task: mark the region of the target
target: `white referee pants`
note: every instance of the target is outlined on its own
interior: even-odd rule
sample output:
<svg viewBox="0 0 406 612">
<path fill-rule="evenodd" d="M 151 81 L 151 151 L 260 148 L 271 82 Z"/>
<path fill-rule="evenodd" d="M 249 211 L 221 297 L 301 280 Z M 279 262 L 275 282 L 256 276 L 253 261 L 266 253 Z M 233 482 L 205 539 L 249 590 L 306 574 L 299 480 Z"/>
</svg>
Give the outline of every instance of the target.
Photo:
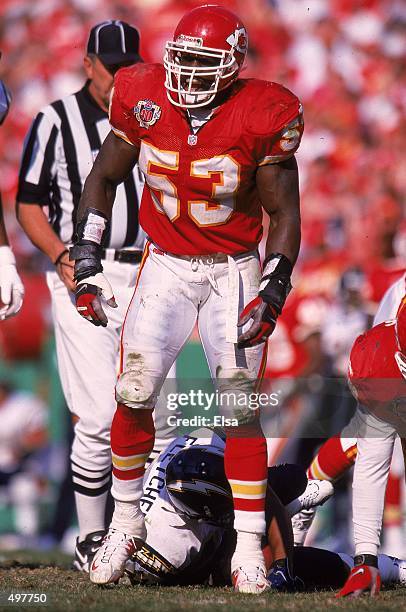
<svg viewBox="0 0 406 612">
<path fill-rule="evenodd" d="M 52 300 L 52 313 L 55 327 L 56 349 L 59 373 L 63 391 L 68 407 L 75 419 L 75 434 L 70 457 L 75 464 L 75 484 L 94 489 L 102 487 L 109 480 L 111 464 L 110 433 L 111 423 L 116 407 L 115 388 L 119 367 L 120 336 L 125 315 L 134 290 L 139 265 L 116 262 L 103 261 L 104 272 L 112 285 L 118 308 L 113 309 L 104 304 L 109 321 L 106 328 L 94 326 L 79 315 L 74 304 L 74 295 L 70 293 L 54 271 L 47 273 L 47 281 Z M 156 427 L 159 432 L 157 441 L 162 446 L 172 439 L 173 433 L 166 423 L 157 422 Z M 81 482 L 80 474 L 88 478 Z M 94 480 L 89 482 L 89 471 Z M 164 442 L 159 437 L 165 437 Z"/>
</svg>

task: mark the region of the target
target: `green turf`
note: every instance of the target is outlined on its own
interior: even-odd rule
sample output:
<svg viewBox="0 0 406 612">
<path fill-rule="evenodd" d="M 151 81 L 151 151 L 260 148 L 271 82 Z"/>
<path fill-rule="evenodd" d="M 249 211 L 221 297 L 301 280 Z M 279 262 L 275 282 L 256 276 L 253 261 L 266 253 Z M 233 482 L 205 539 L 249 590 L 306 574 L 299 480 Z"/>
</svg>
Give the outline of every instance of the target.
<svg viewBox="0 0 406 612">
<path fill-rule="evenodd" d="M 102 588 L 91 585 L 87 577 L 69 570 L 69 558 L 55 553 L 15 553 L 6 555 L 0 563 L 0 592 L 36 592 L 47 593 L 49 606 L 0 606 L 0 610 L 47 610 L 51 612 L 89 611 L 176 612 L 180 610 L 207 611 L 247 612 L 268 611 L 326 612 L 330 610 L 372 610 L 378 612 L 401 610 L 406 608 L 406 589 L 400 588 L 383 591 L 378 599 L 372 600 L 366 597 L 355 600 L 335 600 L 333 592 L 287 595 L 268 593 L 261 596 L 238 595 L 226 588 L 218 589 L 202 587 L 179 588 L 151 587 L 132 587 L 126 584 L 108 588 Z"/>
</svg>

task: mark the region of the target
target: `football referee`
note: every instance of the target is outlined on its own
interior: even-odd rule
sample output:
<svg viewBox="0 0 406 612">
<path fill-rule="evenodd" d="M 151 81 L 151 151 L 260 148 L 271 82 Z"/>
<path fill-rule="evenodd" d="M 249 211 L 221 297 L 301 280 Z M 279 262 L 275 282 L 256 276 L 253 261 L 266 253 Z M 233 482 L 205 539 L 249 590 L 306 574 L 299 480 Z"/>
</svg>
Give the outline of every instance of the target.
<svg viewBox="0 0 406 612">
<path fill-rule="evenodd" d="M 105 509 L 111 473 L 110 428 L 115 409 L 114 390 L 118 368 L 120 334 L 127 307 L 134 291 L 136 276 L 141 259 L 145 236 L 138 223 L 138 208 L 143 186 L 137 165 L 125 182 L 118 185 L 108 245 L 103 252 L 103 269 L 114 289 L 118 307 L 109 311 L 108 327 L 94 327 L 78 314 L 73 301 L 73 262 L 69 262 L 68 249 L 72 242 L 79 200 L 87 177 L 103 141 L 109 132 L 108 107 L 115 72 L 121 67 L 142 61 L 139 55 L 139 34 L 137 29 L 122 21 L 106 21 L 91 28 L 84 64 L 87 80 L 80 91 L 52 103 L 38 113 L 27 136 L 21 164 L 17 202 L 17 216 L 28 237 L 50 260 L 47 282 L 51 295 L 59 374 L 67 404 L 73 416 L 75 425 L 71 462 L 79 531 L 75 553 L 74 568 L 88 572 L 89 564 L 105 532 Z"/>
</svg>

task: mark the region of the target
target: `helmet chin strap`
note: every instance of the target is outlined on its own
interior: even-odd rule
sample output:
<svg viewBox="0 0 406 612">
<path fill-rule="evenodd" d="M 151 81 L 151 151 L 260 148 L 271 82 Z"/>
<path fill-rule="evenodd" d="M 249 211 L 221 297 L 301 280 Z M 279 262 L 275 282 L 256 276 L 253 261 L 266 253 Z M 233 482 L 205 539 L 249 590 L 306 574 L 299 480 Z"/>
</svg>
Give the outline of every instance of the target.
<svg viewBox="0 0 406 612">
<path fill-rule="evenodd" d="M 204 105 L 210 103 L 214 98 L 216 94 L 211 94 L 205 93 L 201 94 L 197 93 L 190 94 L 192 93 L 181 92 L 180 96 L 182 100 L 185 104 L 189 106 L 199 105 Z"/>
</svg>

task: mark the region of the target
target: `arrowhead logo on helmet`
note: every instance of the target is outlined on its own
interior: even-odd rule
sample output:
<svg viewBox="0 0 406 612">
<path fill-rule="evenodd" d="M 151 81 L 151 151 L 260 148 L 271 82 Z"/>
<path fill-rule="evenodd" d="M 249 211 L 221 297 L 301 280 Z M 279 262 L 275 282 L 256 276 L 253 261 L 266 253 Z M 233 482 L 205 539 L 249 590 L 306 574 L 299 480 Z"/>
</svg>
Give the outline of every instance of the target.
<svg viewBox="0 0 406 612">
<path fill-rule="evenodd" d="M 227 41 L 233 49 L 234 48 L 241 53 L 245 53 L 247 51 L 248 43 L 248 37 L 245 28 L 241 28 L 237 30 L 226 39 L 226 43 Z"/>
</svg>

